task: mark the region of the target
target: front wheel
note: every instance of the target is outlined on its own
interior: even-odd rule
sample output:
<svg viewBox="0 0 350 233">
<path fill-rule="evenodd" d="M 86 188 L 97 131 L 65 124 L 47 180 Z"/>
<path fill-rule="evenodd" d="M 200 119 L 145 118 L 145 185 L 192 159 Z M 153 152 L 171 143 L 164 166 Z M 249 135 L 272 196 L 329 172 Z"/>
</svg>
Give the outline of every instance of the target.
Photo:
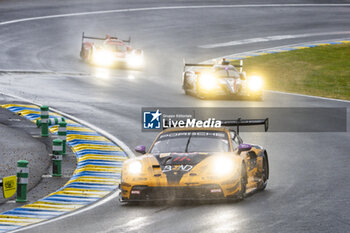
<svg viewBox="0 0 350 233">
<path fill-rule="evenodd" d="M 261 184 L 259 188 L 260 190 L 264 190 L 265 189 L 267 185 L 267 181 L 269 177 L 269 171 L 268 158 L 266 153 L 265 152 L 263 157 L 262 172 L 261 177 L 262 181 Z"/>
<path fill-rule="evenodd" d="M 246 191 L 247 178 L 247 174 L 245 165 L 246 164 L 242 163 L 241 173 L 240 186 L 240 191 L 237 196 L 237 199 L 242 200 L 244 199 Z"/>
<path fill-rule="evenodd" d="M 86 62 L 91 62 L 92 56 L 92 51 L 90 50 L 86 50 L 82 48 L 81 52 L 80 54 L 82 59 Z"/>
</svg>

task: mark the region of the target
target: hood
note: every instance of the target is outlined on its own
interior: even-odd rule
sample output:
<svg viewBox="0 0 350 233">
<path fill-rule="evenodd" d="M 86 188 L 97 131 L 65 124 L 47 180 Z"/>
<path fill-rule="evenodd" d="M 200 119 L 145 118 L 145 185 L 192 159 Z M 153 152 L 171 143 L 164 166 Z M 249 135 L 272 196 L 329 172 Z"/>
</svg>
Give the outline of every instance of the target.
<svg viewBox="0 0 350 233">
<path fill-rule="evenodd" d="M 169 184 L 178 184 L 180 181 L 183 175 L 189 172 L 199 163 L 215 153 L 207 153 L 195 152 L 193 153 L 164 153 L 152 155 L 157 159 L 159 165 L 153 165 L 153 169 L 158 168 L 162 171 L 162 173 L 166 175 L 167 180 Z"/>
<path fill-rule="evenodd" d="M 153 155 L 157 160 L 161 166 L 172 165 L 195 165 L 197 164 L 206 158 L 214 154 L 215 153 L 198 152 L 194 152 L 192 153 L 167 153 L 155 154 Z"/>
</svg>

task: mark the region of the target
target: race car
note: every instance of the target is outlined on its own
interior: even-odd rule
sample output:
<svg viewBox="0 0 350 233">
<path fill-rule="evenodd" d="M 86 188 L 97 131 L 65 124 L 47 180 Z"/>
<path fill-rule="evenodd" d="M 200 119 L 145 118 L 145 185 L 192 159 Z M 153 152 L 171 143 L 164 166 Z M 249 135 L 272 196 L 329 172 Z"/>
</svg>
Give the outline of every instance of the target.
<svg viewBox="0 0 350 233">
<path fill-rule="evenodd" d="M 265 132 L 268 128 L 268 118 L 264 119 L 246 120 L 242 119 L 222 121 L 222 125 L 228 127 L 214 128 L 171 128 L 163 130 L 157 137 L 147 153 L 145 146 L 138 146 L 134 149 L 143 155 L 125 161 L 122 168 L 120 202 L 167 200 L 188 200 L 242 199 L 248 194 L 265 189 L 269 176 L 268 152 L 262 147 L 254 144 L 245 144 L 239 135 L 239 126 L 265 125 Z M 230 126 L 236 126 L 238 130 L 229 130 Z"/>
<path fill-rule="evenodd" d="M 219 96 L 242 97 L 247 97 L 252 99 L 261 100 L 262 96 L 262 87 L 263 85 L 262 78 L 258 76 L 254 76 L 246 77 L 246 73 L 243 70 L 243 61 L 241 60 L 240 64 L 233 65 L 224 58 L 219 64 L 190 64 L 184 63 L 183 82 L 182 87 L 187 95 L 194 95 L 200 98 L 205 98 Z M 236 70 L 240 67 L 240 71 Z"/>
<path fill-rule="evenodd" d="M 82 44 L 80 54 L 80 56 L 84 61 L 94 65 L 105 67 L 109 67 L 119 65 L 125 66 L 129 68 L 141 68 L 143 64 L 143 51 L 139 49 L 134 49 L 130 46 L 131 38 L 124 40 L 108 35 L 104 38 L 95 37 L 89 36 L 85 36 L 84 31 L 82 37 Z M 101 42 L 99 43 L 95 41 Z"/>
</svg>

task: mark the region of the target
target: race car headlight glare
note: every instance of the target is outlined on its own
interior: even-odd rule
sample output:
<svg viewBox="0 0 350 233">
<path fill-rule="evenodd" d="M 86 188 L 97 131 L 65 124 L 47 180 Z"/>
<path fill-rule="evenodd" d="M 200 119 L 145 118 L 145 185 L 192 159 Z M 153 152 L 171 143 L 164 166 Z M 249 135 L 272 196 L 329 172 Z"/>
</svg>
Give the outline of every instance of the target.
<svg viewBox="0 0 350 233">
<path fill-rule="evenodd" d="M 96 50 L 93 54 L 93 62 L 98 65 L 107 65 L 107 66 L 112 64 L 113 62 L 113 53 L 109 52 L 111 51 L 103 50 Z"/>
<path fill-rule="evenodd" d="M 218 175 L 219 176 L 223 176 L 228 175 L 234 171 L 235 167 L 234 161 L 232 159 L 222 156 L 224 157 L 220 157 L 216 158 L 213 164 L 213 170 L 214 174 Z"/>
<path fill-rule="evenodd" d="M 134 175 L 141 173 L 142 169 L 142 165 L 140 161 L 135 161 L 131 162 L 128 166 L 128 172 L 132 174 L 136 174 Z"/>
<path fill-rule="evenodd" d="M 205 90 L 209 90 L 213 89 L 216 85 L 217 81 L 215 77 L 216 76 L 212 76 L 214 75 L 203 73 L 205 74 L 202 74 L 199 78 L 199 82 L 200 88 L 204 89 Z"/>
<path fill-rule="evenodd" d="M 248 85 L 249 89 L 253 91 L 257 91 L 262 89 L 263 82 L 261 77 L 259 76 L 250 76 L 248 80 Z"/>
</svg>

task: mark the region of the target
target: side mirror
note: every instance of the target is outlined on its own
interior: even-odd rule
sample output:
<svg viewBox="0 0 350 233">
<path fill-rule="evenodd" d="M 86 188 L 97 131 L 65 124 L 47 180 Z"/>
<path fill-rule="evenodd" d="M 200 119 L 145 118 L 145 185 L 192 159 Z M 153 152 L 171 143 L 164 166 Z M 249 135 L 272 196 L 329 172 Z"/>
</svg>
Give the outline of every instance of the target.
<svg viewBox="0 0 350 233">
<path fill-rule="evenodd" d="M 243 151 L 247 151 L 251 150 L 252 146 L 249 144 L 240 144 L 238 148 L 238 152 L 239 154 Z"/>
<path fill-rule="evenodd" d="M 135 147 L 135 151 L 139 153 L 144 154 L 146 153 L 146 147 L 143 145 L 139 145 Z"/>
</svg>

